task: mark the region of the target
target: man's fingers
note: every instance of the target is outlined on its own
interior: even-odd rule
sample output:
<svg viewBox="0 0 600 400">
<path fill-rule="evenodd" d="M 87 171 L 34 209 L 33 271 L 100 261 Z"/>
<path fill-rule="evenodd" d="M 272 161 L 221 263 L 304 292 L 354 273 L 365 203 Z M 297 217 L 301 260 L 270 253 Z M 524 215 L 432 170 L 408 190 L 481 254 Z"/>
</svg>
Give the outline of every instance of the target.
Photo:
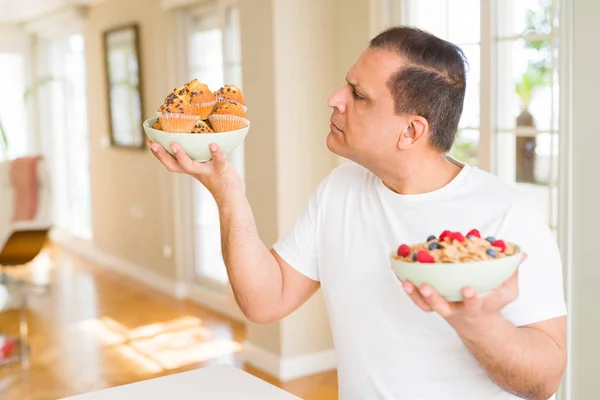
<svg viewBox="0 0 600 400">
<path fill-rule="evenodd" d="M 209 148 L 211 152 L 212 157 L 212 161 L 216 170 L 219 171 L 224 167 L 227 161 L 227 159 L 224 154 L 223 154 L 219 145 L 215 143 L 210 143 Z"/>
<path fill-rule="evenodd" d="M 415 304 L 424 311 L 429 312 L 433 310 L 421 295 L 418 290 L 412 282 L 407 281 L 402 283 L 404 289 Z"/>
<path fill-rule="evenodd" d="M 184 172 L 180 165 L 177 162 L 159 143 L 151 143 L 149 146 L 151 149 L 154 156 L 171 172 L 175 172 L 180 173 Z"/>
<path fill-rule="evenodd" d="M 176 143 L 172 143 L 171 147 L 175 155 L 177 162 L 185 172 L 193 176 L 199 176 L 207 174 L 207 168 L 208 168 L 206 163 L 197 162 L 193 160 L 188 156 L 180 145 Z"/>
<path fill-rule="evenodd" d="M 423 284 L 419 289 L 420 294 L 432 310 L 436 312 L 443 317 L 448 317 L 451 313 L 451 308 L 448 302 L 431 287 L 429 285 Z"/>
<path fill-rule="evenodd" d="M 473 288 L 468 287 L 462 289 L 462 293 L 463 299 L 462 303 L 464 308 L 470 309 L 474 309 L 481 306 L 482 298 L 478 296 L 476 292 Z"/>
</svg>

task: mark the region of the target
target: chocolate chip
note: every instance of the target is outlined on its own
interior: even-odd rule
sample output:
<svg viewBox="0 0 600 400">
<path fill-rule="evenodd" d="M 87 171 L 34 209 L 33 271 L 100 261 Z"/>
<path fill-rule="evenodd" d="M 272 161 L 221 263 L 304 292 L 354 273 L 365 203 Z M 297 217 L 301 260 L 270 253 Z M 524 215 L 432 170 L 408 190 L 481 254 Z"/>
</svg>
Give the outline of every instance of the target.
<svg viewBox="0 0 600 400">
<path fill-rule="evenodd" d="M 198 92 L 196 91 L 192 91 L 191 94 L 192 98 L 193 96 L 197 96 L 198 94 Z"/>
<path fill-rule="evenodd" d="M 200 91 L 201 96 L 203 93 L 203 91 Z"/>
<path fill-rule="evenodd" d="M 179 94 L 180 96 L 184 94 L 185 92 L 184 88 L 183 90 L 182 88 L 179 92 Z"/>
<path fill-rule="evenodd" d="M 227 88 L 227 91 L 230 92 L 231 90 L 231 88 Z"/>
</svg>

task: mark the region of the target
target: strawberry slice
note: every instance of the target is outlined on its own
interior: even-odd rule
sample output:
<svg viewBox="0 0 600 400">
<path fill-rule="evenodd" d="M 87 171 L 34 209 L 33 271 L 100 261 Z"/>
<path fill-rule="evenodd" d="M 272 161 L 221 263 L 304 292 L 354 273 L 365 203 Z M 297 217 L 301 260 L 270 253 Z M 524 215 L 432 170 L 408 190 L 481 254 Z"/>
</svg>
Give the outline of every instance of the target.
<svg viewBox="0 0 600 400">
<path fill-rule="evenodd" d="M 398 256 L 406 257 L 407 256 L 410 254 L 410 248 L 408 245 L 404 244 L 400 245 L 397 251 Z"/>
<path fill-rule="evenodd" d="M 450 236 L 452 232 L 448 230 L 445 230 L 440 234 L 439 241 L 444 241 L 445 238 Z"/>
<path fill-rule="evenodd" d="M 501 251 L 504 252 L 505 252 L 506 248 L 506 245 L 504 241 L 502 240 L 496 240 L 490 244 L 495 247 L 500 248 Z"/>
<path fill-rule="evenodd" d="M 434 257 L 426 250 L 423 249 L 418 251 L 417 256 L 417 261 L 421 263 L 434 263 L 435 261 Z"/>
<path fill-rule="evenodd" d="M 452 241 L 456 240 L 459 242 L 463 242 L 465 241 L 465 237 L 459 232 L 452 232 L 450 235 L 450 240 Z"/>
<path fill-rule="evenodd" d="M 477 236 L 475 237 L 481 238 L 481 236 L 480 232 L 476 229 L 473 229 L 467 233 L 466 237 L 473 236 Z"/>
</svg>

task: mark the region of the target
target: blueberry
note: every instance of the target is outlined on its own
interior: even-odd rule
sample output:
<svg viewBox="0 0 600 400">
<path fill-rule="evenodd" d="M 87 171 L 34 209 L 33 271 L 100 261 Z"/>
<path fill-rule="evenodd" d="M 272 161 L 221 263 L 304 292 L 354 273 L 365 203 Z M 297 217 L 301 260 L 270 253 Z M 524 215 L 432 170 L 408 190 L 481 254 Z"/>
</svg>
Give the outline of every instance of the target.
<svg viewBox="0 0 600 400">
<path fill-rule="evenodd" d="M 439 243 L 435 242 L 431 242 L 429 246 L 429 250 L 439 249 L 440 247 Z"/>
<path fill-rule="evenodd" d="M 471 234 L 473 235 L 469 235 L 466 237 L 470 239 L 476 237 L 476 235 L 475 235 Z"/>
<path fill-rule="evenodd" d="M 427 238 L 427 242 L 431 241 L 436 239 L 436 236 L 435 235 L 431 235 Z"/>
<path fill-rule="evenodd" d="M 412 257 L 413 261 L 417 261 L 417 253 L 415 252 Z"/>
<path fill-rule="evenodd" d="M 488 236 L 486 239 L 488 242 L 493 243 L 496 239 L 492 236 Z"/>
<path fill-rule="evenodd" d="M 496 256 L 496 251 L 492 248 L 491 247 L 487 249 L 486 252 L 488 255 L 495 258 Z"/>
</svg>

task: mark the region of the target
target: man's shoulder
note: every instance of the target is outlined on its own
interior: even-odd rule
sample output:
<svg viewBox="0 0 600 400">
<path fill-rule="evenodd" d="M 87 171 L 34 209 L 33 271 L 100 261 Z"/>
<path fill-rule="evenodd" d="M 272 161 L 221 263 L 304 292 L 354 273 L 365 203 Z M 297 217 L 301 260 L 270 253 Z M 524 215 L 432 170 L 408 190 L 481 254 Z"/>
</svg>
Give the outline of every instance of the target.
<svg viewBox="0 0 600 400">
<path fill-rule="evenodd" d="M 481 200 L 487 201 L 491 204 L 496 204 L 510 206 L 511 209 L 523 212 L 540 212 L 539 208 L 530 194 L 516 184 L 509 182 L 490 172 L 478 168 L 474 168 L 469 177 L 469 186 Z"/>
</svg>

